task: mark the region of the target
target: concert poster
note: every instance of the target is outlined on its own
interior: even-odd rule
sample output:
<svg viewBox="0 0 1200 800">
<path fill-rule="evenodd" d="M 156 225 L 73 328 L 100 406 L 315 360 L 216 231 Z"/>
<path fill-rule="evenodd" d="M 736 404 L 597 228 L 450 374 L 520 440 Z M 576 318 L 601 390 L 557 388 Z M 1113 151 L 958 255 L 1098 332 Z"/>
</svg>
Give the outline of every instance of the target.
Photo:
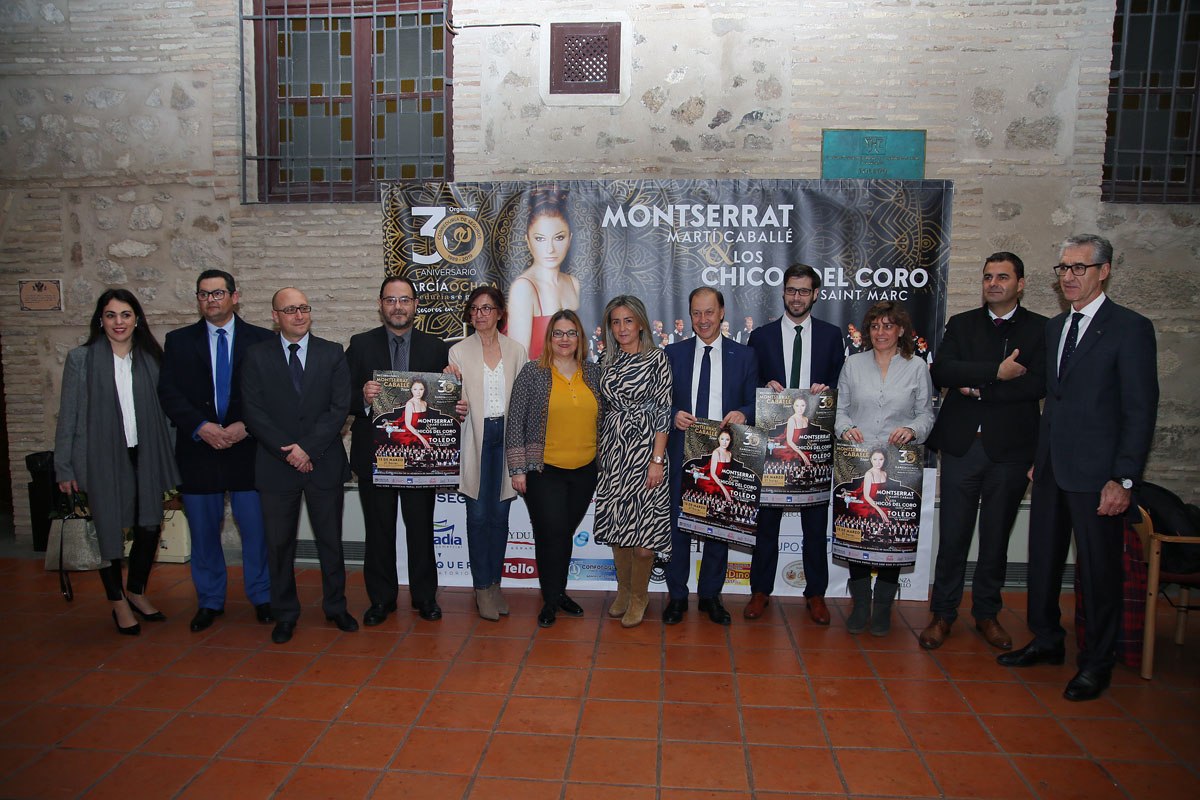
<svg viewBox="0 0 1200 800">
<path fill-rule="evenodd" d="M 375 371 L 372 378 L 384 387 L 372 403 L 371 417 L 374 428 L 375 462 L 373 481 L 374 485 L 435 487 L 458 486 L 461 426 L 454 413 L 461 394 L 461 384 L 452 374 L 388 371 Z"/>
<path fill-rule="evenodd" d="M 749 425 L 733 424 L 722 426 L 720 421 L 700 419 L 684 432 L 684 457 L 681 469 L 681 512 L 677 526 L 694 535 L 749 546 L 755 545 L 760 492 L 766 446 L 766 439 L 761 430 Z"/>
<path fill-rule="evenodd" d="M 901 566 L 916 564 L 923 484 L 924 447 L 920 445 L 894 445 L 883 442 L 857 444 L 838 440 L 834 448 L 833 529 L 832 555 L 836 558 L 856 563 Z"/>
<path fill-rule="evenodd" d="M 768 388 L 759 388 L 756 393 L 756 424 L 767 436 L 760 502 L 764 505 L 794 506 L 828 503 L 833 472 L 833 432 L 836 413 L 836 393 L 832 390 L 814 394 L 805 389 L 788 389 L 778 392 Z"/>
</svg>

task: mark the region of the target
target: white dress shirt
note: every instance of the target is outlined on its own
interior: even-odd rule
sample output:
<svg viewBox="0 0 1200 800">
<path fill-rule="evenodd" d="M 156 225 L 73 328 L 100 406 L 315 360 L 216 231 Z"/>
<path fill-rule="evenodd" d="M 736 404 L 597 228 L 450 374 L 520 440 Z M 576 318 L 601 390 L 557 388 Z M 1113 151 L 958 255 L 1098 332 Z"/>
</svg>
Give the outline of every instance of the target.
<svg viewBox="0 0 1200 800">
<path fill-rule="evenodd" d="M 791 378 L 795 333 L 797 327 L 802 328 L 802 361 L 800 378 L 796 386 L 807 390 L 811 385 L 812 335 L 813 328 L 811 315 L 807 316 L 799 325 L 792 321 L 788 315 L 784 314 L 781 318 L 781 333 L 783 349 L 785 372 L 788 379 L 785 388 L 790 387 L 792 383 Z"/>
<path fill-rule="evenodd" d="M 722 420 L 726 411 L 722 406 L 722 344 L 724 337 L 718 335 L 710 345 L 706 345 L 699 336 L 693 337 L 695 342 L 691 388 L 691 395 L 693 412 L 697 408 L 699 381 L 705 346 L 711 346 L 710 359 L 710 374 L 708 412 L 708 419 Z"/>
<path fill-rule="evenodd" d="M 133 359 L 132 350 L 123 358 L 113 353 L 115 383 L 121 412 L 127 447 L 134 447 L 138 445 L 138 440 L 135 405 L 133 394 L 132 373 Z"/>
<path fill-rule="evenodd" d="M 1078 321 L 1076 345 L 1083 340 L 1084 334 L 1093 318 L 1106 299 L 1106 294 L 1102 291 L 1097 298 L 1078 311 L 1084 315 Z M 1057 350 L 1058 357 L 1053 367 L 1057 373 L 1069 332 L 1072 317 L 1076 310 L 1073 306 L 1069 311 L 1061 332 Z"/>
</svg>

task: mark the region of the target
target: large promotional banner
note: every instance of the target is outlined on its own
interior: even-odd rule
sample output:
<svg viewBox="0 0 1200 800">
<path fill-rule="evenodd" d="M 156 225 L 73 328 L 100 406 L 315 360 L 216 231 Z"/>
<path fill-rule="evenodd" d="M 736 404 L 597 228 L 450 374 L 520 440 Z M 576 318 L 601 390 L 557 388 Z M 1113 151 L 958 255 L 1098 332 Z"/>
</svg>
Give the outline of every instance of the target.
<svg viewBox="0 0 1200 800">
<path fill-rule="evenodd" d="M 506 295 L 508 307 L 507 334 L 527 345 L 532 357 L 540 352 L 548 317 L 561 307 L 577 309 L 589 334 L 591 358 L 600 359 L 603 349 L 602 311 L 608 300 L 621 293 L 642 298 L 659 345 L 689 337 L 688 292 L 704 285 L 723 292 L 728 336 L 740 342 L 782 313 L 782 279 L 785 268 L 799 262 L 816 268 L 824 284 L 813 314 L 840 327 L 848 354 L 862 350 L 861 320 L 869 305 L 884 299 L 903 301 L 913 320 L 917 352 L 928 361 L 945 316 L 952 191 L 949 181 L 841 180 L 589 180 L 575 181 L 398 184 L 385 187 L 382 200 L 385 270 L 412 279 L 420 296 L 418 327 L 452 341 L 468 334 L 461 315 L 466 296 L 476 284 L 497 285 Z M 799 520 L 787 514 L 780 539 L 780 593 L 801 593 L 803 578 L 784 579 L 783 570 L 799 558 L 783 551 L 799 542 Z M 603 564 L 579 564 L 581 574 L 608 574 L 610 552 L 576 548 L 576 556 Z M 460 505 L 439 503 L 439 515 L 466 540 Z M 918 562 L 907 597 L 926 596 L 928 569 Z M 444 573 L 447 585 L 469 584 L 469 576 Z M 521 567 L 528 570 L 533 554 L 515 556 Z M 525 513 L 520 501 L 513 506 L 514 522 Z M 838 570 L 831 575 L 831 594 L 837 593 Z M 734 575 L 730 590 L 736 592 L 742 579 Z"/>
</svg>

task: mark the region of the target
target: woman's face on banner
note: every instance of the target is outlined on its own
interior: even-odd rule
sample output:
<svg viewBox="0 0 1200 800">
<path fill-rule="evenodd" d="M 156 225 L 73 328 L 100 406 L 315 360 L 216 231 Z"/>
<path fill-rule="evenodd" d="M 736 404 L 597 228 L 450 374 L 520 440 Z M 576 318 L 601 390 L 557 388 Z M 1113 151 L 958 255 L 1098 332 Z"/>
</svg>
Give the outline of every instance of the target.
<svg viewBox="0 0 1200 800">
<path fill-rule="evenodd" d="M 537 267 L 557 269 L 564 260 L 570 245 L 571 233 L 566 221 L 562 217 L 542 215 L 538 217 L 530 223 L 526 236 L 529 249 L 533 257 L 533 266 Z"/>
<path fill-rule="evenodd" d="M 871 456 L 871 464 L 874 469 L 882 470 L 885 464 L 886 460 L 884 456 L 881 452 L 874 452 Z"/>
<path fill-rule="evenodd" d="M 793 404 L 793 408 L 796 415 L 804 415 L 807 405 L 805 399 L 797 397 Z"/>
<path fill-rule="evenodd" d="M 731 442 L 731 435 L 727 432 L 723 432 L 719 434 L 719 445 L 721 449 L 729 450 Z"/>
<path fill-rule="evenodd" d="M 411 387 L 412 398 L 419 400 L 425 395 L 425 387 L 423 383 L 418 382 L 414 382 Z"/>
</svg>

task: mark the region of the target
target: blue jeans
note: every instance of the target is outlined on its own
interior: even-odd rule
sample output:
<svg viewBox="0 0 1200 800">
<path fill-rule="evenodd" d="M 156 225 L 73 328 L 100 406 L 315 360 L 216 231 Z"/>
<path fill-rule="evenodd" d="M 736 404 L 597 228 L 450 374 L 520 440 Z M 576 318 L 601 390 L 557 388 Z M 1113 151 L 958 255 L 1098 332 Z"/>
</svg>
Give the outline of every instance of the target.
<svg viewBox="0 0 1200 800">
<path fill-rule="evenodd" d="M 467 518 L 467 543 L 474 589 L 483 589 L 500 582 L 509 531 L 509 513 L 513 498 L 500 500 L 503 473 L 506 467 L 504 449 L 504 417 L 497 417 L 484 420 L 480 465 L 479 499 L 465 498 Z"/>
</svg>

